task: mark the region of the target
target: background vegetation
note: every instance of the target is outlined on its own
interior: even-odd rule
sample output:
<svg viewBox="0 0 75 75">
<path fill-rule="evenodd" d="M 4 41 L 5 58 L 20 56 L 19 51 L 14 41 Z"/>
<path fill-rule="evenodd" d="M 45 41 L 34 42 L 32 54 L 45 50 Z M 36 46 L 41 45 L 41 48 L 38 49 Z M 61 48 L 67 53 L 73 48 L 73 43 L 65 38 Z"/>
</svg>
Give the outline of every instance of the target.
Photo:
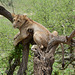
<svg viewBox="0 0 75 75">
<path fill-rule="evenodd" d="M 4 6 L 7 9 L 12 13 L 21 14 L 27 14 L 28 16 L 29 17 L 34 20 L 40 23 L 46 27 L 47 27 L 47 29 L 51 32 L 55 30 L 58 31 L 59 35 L 69 35 L 72 31 L 73 30 L 75 29 L 75 0 L 0 0 L 0 5 Z M 10 56 L 13 56 L 10 54 L 14 54 L 14 56 L 16 55 L 14 50 L 15 50 L 13 44 L 13 39 L 14 35 L 19 31 L 14 29 L 13 29 L 12 25 L 7 19 L 2 16 L 0 16 L 0 74 L 6 75 L 5 72 L 6 69 L 8 65 L 8 60 Z M 60 63 L 57 61 L 61 61 L 61 57 L 62 56 L 58 54 L 56 55 L 55 53 L 55 58 L 56 60 L 53 67 L 53 74 L 51 75 L 54 75 L 55 72 L 57 72 L 57 75 L 74 75 L 75 73 L 74 67 L 71 65 L 70 65 L 64 70 L 60 70 L 61 66 L 61 62 Z M 29 59 L 28 66 L 28 71 L 27 69 L 28 75 L 32 75 L 33 73 L 33 53 L 30 49 Z M 68 56 L 70 51 L 69 49 L 68 49 L 65 51 L 69 53 L 64 56 Z M 18 68 L 18 66 L 15 71 L 14 75 L 16 75 Z M 57 52 L 58 51 L 62 51 L 61 50 L 59 46 L 59 50 L 57 48 Z M 68 48 L 68 47 L 67 45 L 66 48 Z M 67 61 L 66 63 L 68 63 Z"/>
</svg>

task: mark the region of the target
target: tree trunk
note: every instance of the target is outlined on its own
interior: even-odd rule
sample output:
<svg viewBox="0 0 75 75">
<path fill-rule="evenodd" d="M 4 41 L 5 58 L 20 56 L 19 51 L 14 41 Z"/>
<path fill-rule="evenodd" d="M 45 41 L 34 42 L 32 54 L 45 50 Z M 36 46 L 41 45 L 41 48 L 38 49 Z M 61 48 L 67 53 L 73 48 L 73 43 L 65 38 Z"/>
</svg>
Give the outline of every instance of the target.
<svg viewBox="0 0 75 75">
<path fill-rule="evenodd" d="M 26 72 L 25 72 L 27 69 L 28 58 L 29 52 L 29 44 L 26 45 L 22 47 L 24 47 L 23 50 L 22 63 L 21 62 L 19 70 L 17 74 L 18 75 L 24 75 L 22 74 L 26 75 Z"/>
<path fill-rule="evenodd" d="M 35 53 L 34 51 L 34 75 L 51 75 L 52 73 L 52 68 L 54 61 L 54 54 L 56 49 L 58 45 L 56 45 L 49 51 L 51 52 L 46 53 L 46 51 L 45 53 L 46 49 L 44 50 L 40 50 L 39 47 Z"/>
<path fill-rule="evenodd" d="M 52 73 L 52 69 L 53 71 L 52 67 L 54 62 L 54 54 L 56 49 L 60 43 L 64 43 L 70 45 L 71 47 L 71 45 L 75 47 L 75 40 L 71 39 L 74 37 L 75 37 L 75 29 L 70 35 L 69 37 L 63 36 L 59 36 L 52 38 L 48 45 L 47 49 L 43 50 L 40 50 L 38 47 L 36 51 L 34 51 L 34 75 L 51 75 Z"/>
</svg>

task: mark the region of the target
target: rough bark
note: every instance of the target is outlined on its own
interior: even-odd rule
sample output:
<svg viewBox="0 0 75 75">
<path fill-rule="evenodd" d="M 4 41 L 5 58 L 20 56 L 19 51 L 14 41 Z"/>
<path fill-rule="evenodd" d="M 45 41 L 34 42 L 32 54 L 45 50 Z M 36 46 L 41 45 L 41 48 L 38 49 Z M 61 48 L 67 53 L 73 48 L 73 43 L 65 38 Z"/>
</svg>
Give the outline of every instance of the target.
<svg viewBox="0 0 75 75">
<path fill-rule="evenodd" d="M 29 52 L 29 44 L 28 44 L 24 46 L 23 51 L 23 55 L 22 53 L 23 57 L 22 55 L 22 61 L 20 65 L 20 67 L 18 71 L 17 75 L 24 75 L 22 74 L 26 75 L 26 72 L 25 72 L 27 69 L 28 58 Z"/>
<path fill-rule="evenodd" d="M 54 54 L 56 49 L 60 43 L 62 43 L 72 46 L 70 45 L 75 46 L 75 40 L 71 38 L 75 37 L 75 30 L 70 34 L 71 35 L 67 37 L 65 36 L 59 36 L 52 38 L 52 39 L 49 43 L 47 49 L 43 50 L 41 50 L 38 48 L 34 53 L 34 75 L 51 75 L 52 73 L 52 68 L 54 61 Z M 68 39 L 69 39 L 69 40 L 68 41 Z M 72 61 L 73 61 L 73 60 L 72 59 Z"/>
<path fill-rule="evenodd" d="M 8 19 L 9 21 L 13 22 L 13 19 L 11 13 L 4 8 L 5 7 L 0 6 L 0 15 L 2 15 Z"/>
<path fill-rule="evenodd" d="M 51 49 L 50 53 L 45 53 L 45 51 L 41 51 L 40 49 L 37 50 L 37 52 L 34 52 L 34 55 L 36 55 L 34 56 L 34 75 L 51 75 L 52 72 L 52 66 L 54 62 L 54 53 L 58 45 L 56 45 Z M 41 51 L 41 52 L 40 51 Z"/>
<path fill-rule="evenodd" d="M 69 35 L 71 36 L 66 37 L 68 36 L 59 36 L 55 37 L 50 41 L 46 51 L 49 51 L 54 45 L 62 43 L 65 44 L 75 46 L 75 40 L 71 38 L 75 37 L 75 30 L 73 30 L 71 34 Z"/>
</svg>

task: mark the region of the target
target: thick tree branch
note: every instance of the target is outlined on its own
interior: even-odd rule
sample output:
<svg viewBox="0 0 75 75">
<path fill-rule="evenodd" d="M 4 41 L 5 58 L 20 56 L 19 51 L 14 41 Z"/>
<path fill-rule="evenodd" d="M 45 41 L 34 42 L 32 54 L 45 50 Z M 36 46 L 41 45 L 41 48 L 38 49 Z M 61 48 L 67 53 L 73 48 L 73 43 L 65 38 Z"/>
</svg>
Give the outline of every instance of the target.
<svg viewBox="0 0 75 75">
<path fill-rule="evenodd" d="M 22 63 L 21 61 L 20 67 L 18 71 L 17 75 L 24 75 L 22 74 L 26 75 L 26 72 L 25 72 L 27 69 L 28 58 L 29 52 L 29 44 L 26 45 L 28 46 L 24 45 L 26 46 L 22 46 L 24 47 L 23 50 Z"/>
<path fill-rule="evenodd" d="M 4 8 L 5 7 L 0 6 L 0 15 L 2 15 L 12 22 L 13 22 L 13 19 L 11 13 Z"/>
<path fill-rule="evenodd" d="M 71 44 L 75 45 L 75 40 L 71 39 L 74 37 L 75 37 L 75 29 L 70 35 L 68 38 L 65 36 L 59 36 L 55 37 L 50 41 L 46 51 L 48 51 L 54 46 L 57 44 L 63 43 L 64 44 L 73 45 Z M 68 39 L 69 39 L 69 40 L 68 41 Z"/>
</svg>

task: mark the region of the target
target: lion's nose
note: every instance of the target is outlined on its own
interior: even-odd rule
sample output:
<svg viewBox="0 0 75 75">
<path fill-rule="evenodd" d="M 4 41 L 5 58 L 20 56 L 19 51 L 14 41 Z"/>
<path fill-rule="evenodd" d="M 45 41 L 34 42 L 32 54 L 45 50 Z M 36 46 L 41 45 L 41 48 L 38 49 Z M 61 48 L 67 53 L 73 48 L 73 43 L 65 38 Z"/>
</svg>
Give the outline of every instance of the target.
<svg viewBox="0 0 75 75">
<path fill-rule="evenodd" d="M 16 24 L 14 22 L 13 25 L 14 29 L 16 26 Z"/>
</svg>

